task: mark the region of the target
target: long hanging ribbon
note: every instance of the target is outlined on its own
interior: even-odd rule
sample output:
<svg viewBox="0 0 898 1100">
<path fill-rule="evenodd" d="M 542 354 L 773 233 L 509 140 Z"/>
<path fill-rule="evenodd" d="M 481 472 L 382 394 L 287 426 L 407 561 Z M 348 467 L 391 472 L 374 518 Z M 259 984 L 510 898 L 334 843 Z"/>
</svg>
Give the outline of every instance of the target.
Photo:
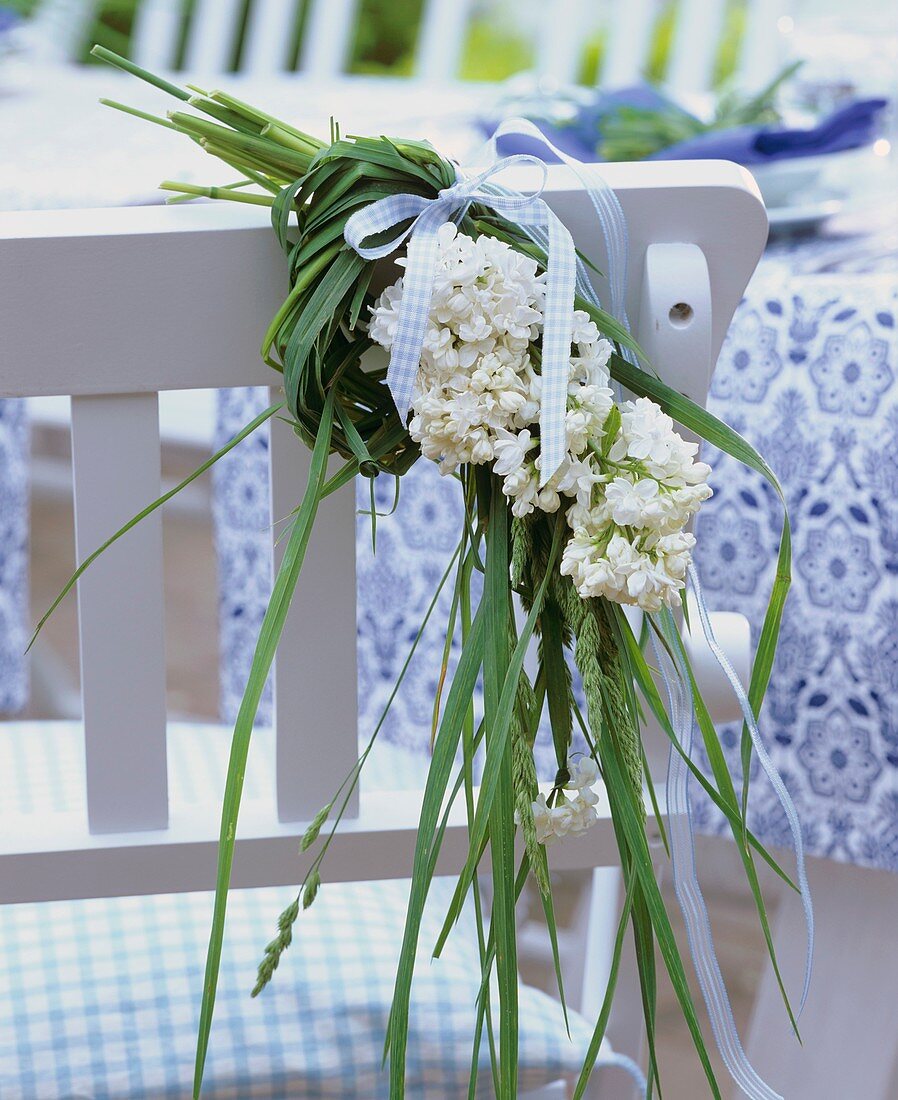
<svg viewBox="0 0 898 1100">
<path fill-rule="evenodd" d="M 730 684 L 738 703 L 757 758 L 777 796 L 789 825 L 796 857 L 798 884 L 805 916 L 806 930 L 806 954 L 804 979 L 798 1015 L 802 1011 L 808 997 L 812 970 L 814 937 L 814 917 L 809 883 L 807 876 L 802 829 L 794 803 L 762 739 L 750 701 L 729 659 L 714 635 L 710 615 L 702 593 L 697 571 L 694 565 L 689 565 L 688 574 L 706 642 Z"/>
<path fill-rule="evenodd" d="M 732 1078 L 749 1100 L 783 1100 L 759 1076 L 748 1061 L 739 1038 L 723 978 L 714 949 L 709 917 L 697 876 L 693 825 L 690 808 L 688 760 L 692 758 L 694 713 L 675 628 L 670 617 L 663 617 L 660 628 L 666 644 L 662 647 L 653 634 L 652 643 L 655 656 L 666 690 L 671 724 L 680 744 L 680 751 L 671 745 L 667 783 L 668 834 L 671 848 L 672 873 L 675 892 L 682 911 L 695 970 L 708 1013 L 717 1047 Z"/>
<path fill-rule="evenodd" d="M 753 1069 L 741 1045 L 714 946 L 710 922 L 697 875 L 689 786 L 690 772 L 685 760 L 671 747 L 667 786 L 673 881 L 686 926 L 692 957 L 718 1049 L 732 1078 L 750 1100 L 783 1100 Z M 594 166 L 583 164 L 555 147 L 534 124 L 522 119 L 501 124 L 486 146 L 494 156 L 497 140 L 505 134 L 524 135 L 542 142 L 557 158 L 571 168 L 585 188 L 598 217 L 605 240 L 611 313 L 629 330 L 625 301 L 629 244 L 625 217 L 617 196 Z M 799 820 L 791 799 L 763 743 L 748 698 L 734 669 L 716 640 L 696 572 L 690 568 L 690 577 L 706 641 L 729 681 L 742 711 L 756 754 L 781 803 L 792 831 L 807 929 L 807 952 L 804 982 L 799 1015 L 808 995 L 813 951 L 814 923 Z M 675 663 L 653 643 L 668 695 L 672 725 L 687 755 L 691 760 L 694 720 L 691 690 L 683 662 L 682 643 L 669 613 L 663 630 L 676 659 Z M 601 306 L 592 282 L 578 262 L 576 291 L 593 305 Z M 528 236 L 545 250 L 545 239 L 538 229 L 527 229 Z M 621 351 L 631 362 L 636 360 L 628 348 Z"/>
</svg>

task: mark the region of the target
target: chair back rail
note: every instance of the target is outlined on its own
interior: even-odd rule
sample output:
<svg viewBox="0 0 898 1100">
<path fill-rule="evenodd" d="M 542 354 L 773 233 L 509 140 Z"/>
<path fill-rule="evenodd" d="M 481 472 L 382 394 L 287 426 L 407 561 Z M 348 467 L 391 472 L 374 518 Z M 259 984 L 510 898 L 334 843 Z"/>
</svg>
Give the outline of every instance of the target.
<svg viewBox="0 0 898 1100">
<path fill-rule="evenodd" d="M 272 373 L 259 359 L 258 342 L 285 291 L 284 262 L 264 213 L 253 207 L 212 205 L 0 214 L 0 396 L 72 395 L 77 558 L 81 559 L 159 491 L 159 450 L 156 395 L 160 390 L 272 385 Z M 139 860 L 155 845 L 172 844 L 173 860 L 141 863 L 144 892 L 197 888 L 206 881 L 215 843 L 212 806 L 199 818 L 167 805 L 161 537 L 158 519 L 138 525 L 78 582 L 88 811 L 29 841 L 25 859 L 16 829 L 0 845 L 0 901 L 71 895 L 57 877 L 60 852 L 82 866 L 82 894 L 134 892 L 138 885 L 121 852 L 132 845 Z M 766 214 L 750 175 L 724 161 L 607 165 L 606 176 L 620 198 L 630 225 L 628 307 L 637 331 L 671 384 L 703 402 L 719 346 L 766 238 Z M 297 874 L 295 844 L 283 844 L 342 781 L 357 756 L 354 555 L 355 496 L 351 485 L 323 503 L 275 668 L 276 800 L 251 829 L 246 884 Z M 284 424 L 272 425 L 272 537 L 301 497 L 309 455 Z M 566 167 L 551 167 L 545 195 L 600 270 L 606 265 L 588 198 Z M 382 800 L 373 812 L 363 786 L 351 833 L 355 841 L 384 829 Z M 368 877 L 357 857 L 348 855 L 346 872 Z M 606 848 L 598 838 L 584 863 L 593 863 Z M 415 830 L 411 811 L 395 828 Z M 681 302 L 693 307 L 689 324 L 682 320 Z M 399 876 L 409 866 L 398 858 L 392 865 Z"/>
<path fill-rule="evenodd" d="M 236 69 L 260 75 L 294 69 L 294 49 L 302 6 L 299 0 L 252 0 L 248 7 L 242 0 L 197 0 L 190 8 L 184 0 L 141 0 L 136 10 L 131 49 L 135 61 L 149 69 L 183 69 L 207 76 Z M 530 30 L 536 70 L 540 75 L 564 83 L 577 80 L 588 41 L 600 33 L 605 44 L 597 81 L 606 88 L 636 83 L 644 76 L 664 5 L 658 0 L 610 0 L 599 7 L 582 0 L 544 0 Z M 675 24 L 665 81 L 674 93 L 706 93 L 711 87 L 728 9 L 727 0 L 676 0 Z M 347 70 L 361 0 L 309 0 L 295 68 L 315 76 L 334 79 Z M 439 81 L 457 78 L 474 8 L 472 0 L 423 0 L 413 66 L 416 76 Z M 783 41 L 777 30 L 777 19 L 788 9 L 788 0 L 747 0 L 737 76 L 742 86 L 753 91 L 768 81 L 782 63 Z M 43 0 L 33 21 L 32 43 L 46 61 L 74 60 L 81 53 L 99 0 Z"/>
</svg>

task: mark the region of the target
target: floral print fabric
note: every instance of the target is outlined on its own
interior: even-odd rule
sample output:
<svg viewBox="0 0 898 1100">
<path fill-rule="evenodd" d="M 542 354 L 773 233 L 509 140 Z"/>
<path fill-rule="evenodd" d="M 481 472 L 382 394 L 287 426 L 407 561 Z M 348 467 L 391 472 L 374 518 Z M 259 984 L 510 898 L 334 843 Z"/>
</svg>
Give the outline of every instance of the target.
<svg viewBox="0 0 898 1100">
<path fill-rule="evenodd" d="M 898 383 L 898 292 L 893 275 L 793 279 L 774 272 L 755 279 L 726 339 L 712 384 L 709 407 L 748 438 L 761 451 L 782 482 L 788 504 L 794 544 L 792 589 L 784 611 L 781 640 L 760 728 L 796 804 L 811 853 L 898 871 Z M 772 579 L 782 513 L 766 483 L 731 459 L 710 451 L 715 495 L 698 515 L 696 559 L 710 607 L 746 613 L 757 639 Z M 775 795 L 761 776 L 753 788 L 753 827 L 769 843 L 788 845 L 788 828 Z M 705 830 L 724 831 L 726 826 L 699 791 L 693 791 L 697 822 Z M 740 773 L 739 725 L 726 725 L 719 732 L 735 775 Z"/>
</svg>

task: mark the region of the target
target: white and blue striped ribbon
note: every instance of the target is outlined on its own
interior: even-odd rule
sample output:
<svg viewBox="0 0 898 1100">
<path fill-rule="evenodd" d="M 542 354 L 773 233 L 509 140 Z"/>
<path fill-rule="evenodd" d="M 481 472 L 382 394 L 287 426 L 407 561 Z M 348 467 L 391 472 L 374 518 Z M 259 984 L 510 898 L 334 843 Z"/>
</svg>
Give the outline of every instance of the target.
<svg viewBox="0 0 898 1100">
<path fill-rule="evenodd" d="M 524 136 L 541 143 L 561 162 L 572 170 L 582 185 L 593 207 L 604 239 L 607 262 L 606 280 L 609 288 L 608 311 L 629 330 L 629 323 L 625 301 L 628 279 L 629 239 L 625 215 L 617 195 L 604 178 L 596 165 L 582 162 L 562 151 L 530 120 L 517 118 L 501 122 L 487 142 L 482 157 L 484 161 L 496 159 L 498 140 L 504 136 Z M 597 307 L 602 306 L 582 263 L 577 264 L 577 293 Z M 538 232 L 527 229 L 528 235 L 544 249 L 545 245 L 539 238 Z M 623 354 L 630 358 L 628 350 L 622 349 Z"/>
<path fill-rule="evenodd" d="M 407 257 L 396 335 L 386 378 L 400 416 L 405 421 L 410 407 L 428 320 L 438 253 L 438 229 L 448 221 L 460 221 L 472 203 L 486 206 L 519 225 L 546 232 L 547 276 L 542 345 L 542 401 L 540 417 L 541 484 L 545 484 L 562 463 L 566 450 L 565 416 L 577 265 L 574 243 L 568 230 L 540 196 L 545 184 L 546 166 L 539 158 L 527 155 L 508 156 L 469 180 L 460 174 L 455 184 L 440 191 L 434 199 L 408 194 L 393 195 L 375 202 L 352 215 L 345 224 L 345 240 L 362 258 L 373 260 L 389 256 L 408 238 Z M 521 193 L 489 188 L 488 180 L 511 166 L 526 163 L 539 167 L 543 174 L 542 184 L 532 193 Z M 385 244 L 367 247 L 361 242 L 405 222 L 411 223 Z"/>
</svg>

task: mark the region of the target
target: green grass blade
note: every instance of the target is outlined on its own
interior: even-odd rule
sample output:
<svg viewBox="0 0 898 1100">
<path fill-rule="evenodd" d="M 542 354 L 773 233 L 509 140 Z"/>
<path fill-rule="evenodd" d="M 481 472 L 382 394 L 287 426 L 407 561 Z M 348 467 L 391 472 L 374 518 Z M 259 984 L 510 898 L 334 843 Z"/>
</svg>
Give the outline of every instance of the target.
<svg viewBox="0 0 898 1100">
<path fill-rule="evenodd" d="M 616 987 L 626 932 L 632 911 L 634 891 L 637 880 L 636 876 L 631 874 L 629 880 L 614 943 L 606 990 L 594 1030 L 575 1089 L 572 1100 L 582 1100 L 602 1044 L 611 1010 Z"/>
<path fill-rule="evenodd" d="M 701 732 L 705 749 L 715 780 L 730 802 L 736 803 L 736 792 L 713 722 L 698 688 L 686 648 L 681 641 L 677 641 L 678 655 L 688 676 L 697 723 Z M 754 863 L 751 849 L 745 841 L 744 835 L 734 831 L 734 839 L 743 864 L 752 894 L 773 971 L 792 1027 L 796 1035 L 800 1038 L 795 1015 L 782 978 L 765 903 Z"/>
<path fill-rule="evenodd" d="M 642 810 L 635 802 L 615 729 L 609 725 L 603 745 L 602 760 L 606 782 L 606 790 L 621 850 L 629 852 L 632 862 L 632 873 L 638 876 L 638 889 L 642 896 L 660 952 L 714 1098 L 720 1100 L 720 1092 L 701 1031 L 696 1010 L 662 896 L 655 878 L 653 863 L 646 836 Z"/>
<path fill-rule="evenodd" d="M 514 784 L 511 739 L 506 736 L 496 762 L 495 798 L 488 812 L 493 898 L 491 925 L 496 945 L 496 968 L 500 1003 L 499 1092 L 497 1100 L 514 1100 L 517 1090 L 518 984 L 515 919 Z M 487 551 L 483 601 L 486 609 L 486 641 L 484 653 L 484 721 L 487 739 L 487 770 L 491 769 L 492 740 L 499 735 L 499 708 L 503 685 L 510 668 L 508 623 L 510 616 L 508 504 L 494 480 L 490 501 L 490 515 L 487 530 Z M 518 692 L 515 678 L 514 695 Z"/>
<path fill-rule="evenodd" d="M 680 754 L 694 778 L 700 785 L 713 803 L 727 819 L 734 833 L 742 834 L 743 830 L 743 821 L 738 803 L 727 801 L 686 754 L 673 729 L 649 667 L 640 647 L 624 617 L 624 635 L 630 655 L 630 667 L 633 671 L 634 680 L 656 719 L 676 751 Z M 747 841 L 781 879 L 792 889 L 799 893 L 798 886 L 749 829 L 744 829 Z M 663 638 L 658 639 L 666 645 Z"/>
<path fill-rule="evenodd" d="M 748 697 L 755 715 L 759 714 L 772 671 L 785 603 L 791 583 L 791 533 L 785 499 L 776 476 L 756 450 L 729 426 L 654 376 L 629 363 L 619 356 L 611 355 L 610 366 L 612 376 L 635 393 L 653 398 L 675 420 L 705 440 L 763 476 L 775 492 L 783 507 L 784 521 L 777 558 L 775 575 L 754 659 L 748 691 Z M 743 723 L 741 743 L 743 770 L 742 806 L 744 819 L 747 802 L 750 771 L 751 744 L 747 728 Z"/>
<path fill-rule="evenodd" d="M 494 727 L 491 731 L 475 817 L 470 833 L 469 854 L 461 874 L 434 953 L 439 954 L 458 915 L 480 859 L 488 830 L 489 817 L 499 777 L 499 764 L 507 746 L 512 714 L 515 704 L 519 678 L 528 646 L 545 599 L 546 590 L 559 552 L 564 524 L 558 523 L 556 527 L 546 572 L 535 597 L 534 602 L 510 660 L 496 712 Z M 504 586 L 508 589 L 507 572 Z"/>
<path fill-rule="evenodd" d="M 128 59 L 100 45 L 94 45 L 90 51 L 92 56 L 126 72 L 185 102 L 191 98 L 192 93 L 139 66 Z"/>
<path fill-rule="evenodd" d="M 215 1002 L 230 878 L 232 868 L 238 816 L 249 744 L 258 706 L 271 666 L 304 558 L 326 477 L 336 390 L 332 389 L 326 401 L 309 471 L 306 492 L 286 547 L 260 631 L 247 684 L 234 727 L 222 813 L 214 910 L 207 956 L 197 1044 L 193 1096 L 199 1100 Z"/>
<path fill-rule="evenodd" d="M 547 601 L 540 618 L 540 653 L 541 663 L 545 671 L 545 681 L 549 715 L 557 765 L 559 769 L 566 766 L 572 735 L 572 714 L 569 702 L 571 680 L 569 666 L 564 653 L 560 611 L 555 601 Z"/>
<path fill-rule="evenodd" d="M 435 743 L 423 798 L 414 858 L 410 896 L 385 1045 L 390 1057 L 391 1099 L 401 1100 L 404 1095 L 405 1055 L 407 1044 L 410 991 L 422 914 L 439 850 L 435 843 L 438 821 L 474 686 L 483 660 L 485 615 L 482 604 L 474 619 L 447 696 L 447 701 Z"/>
</svg>

